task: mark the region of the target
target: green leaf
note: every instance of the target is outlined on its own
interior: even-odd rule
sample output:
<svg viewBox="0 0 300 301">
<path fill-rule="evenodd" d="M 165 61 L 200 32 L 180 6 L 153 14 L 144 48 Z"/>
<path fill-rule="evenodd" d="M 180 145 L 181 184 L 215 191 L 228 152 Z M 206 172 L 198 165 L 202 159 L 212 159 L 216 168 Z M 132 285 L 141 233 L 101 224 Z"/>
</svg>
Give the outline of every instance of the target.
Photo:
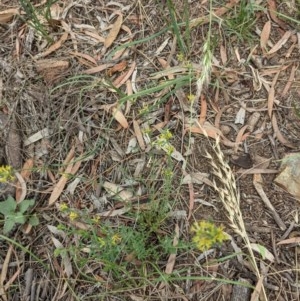
<svg viewBox="0 0 300 301">
<path fill-rule="evenodd" d="M 8 234 L 13 228 L 15 224 L 15 221 L 9 218 L 8 218 L 6 219 L 5 220 L 4 226 L 3 228 L 3 232 L 4 234 Z"/>
<path fill-rule="evenodd" d="M 39 220 L 37 216 L 36 215 L 32 215 L 29 219 L 28 221 L 31 226 L 37 226 L 39 224 Z"/>
<path fill-rule="evenodd" d="M 17 212 L 13 215 L 15 216 L 11 216 L 11 219 L 13 219 L 15 223 L 22 224 L 24 224 L 26 222 L 26 218 L 21 212 Z"/>
<path fill-rule="evenodd" d="M 0 203 L 0 213 L 4 215 L 5 216 L 9 215 L 14 214 L 15 210 L 17 205 L 15 200 L 12 196 L 8 196 L 8 197 L 5 201 L 1 202 Z"/>
<path fill-rule="evenodd" d="M 34 200 L 24 200 L 17 206 L 19 206 L 19 210 L 21 213 L 25 213 L 28 209 L 28 208 L 33 206 L 35 202 Z"/>
</svg>

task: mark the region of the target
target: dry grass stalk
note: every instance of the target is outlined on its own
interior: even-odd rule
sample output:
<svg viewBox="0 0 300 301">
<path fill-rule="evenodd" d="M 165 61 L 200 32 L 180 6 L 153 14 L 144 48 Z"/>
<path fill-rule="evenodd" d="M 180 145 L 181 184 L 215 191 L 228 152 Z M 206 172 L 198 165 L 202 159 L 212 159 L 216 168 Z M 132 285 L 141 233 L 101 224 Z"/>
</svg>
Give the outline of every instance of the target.
<svg viewBox="0 0 300 301">
<path fill-rule="evenodd" d="M 251 247 L 249 237 L 248 237 L 240 207 L 240 198 L 239 193 L 237 189 L 234 175 L 230 167 L 226 161 L 224 157 L 223 153 L 220 147 L 219 139 L 217 139 L 214 149 L 215 157 L 208 153 L 206 155 L 209 160 L 211 165 L 213 169 L 213 173 L 216 178 L 217 179 L 213 181 L 215 190 L 219 195 L 221 201 L 226 211 L 227 216 L 229 220 L 231 228 L 235 231 L 235 233 L 241 236 L 248 250 L 250 257 L 252 265 L 256 274 L 258 281 L 262 277 L 259 270 L 253 251 Z M 265 293 L 264 287 L 262 287 L 262 291 L 264 296 L 264 300 L 267 300 Z"/>
</svg>

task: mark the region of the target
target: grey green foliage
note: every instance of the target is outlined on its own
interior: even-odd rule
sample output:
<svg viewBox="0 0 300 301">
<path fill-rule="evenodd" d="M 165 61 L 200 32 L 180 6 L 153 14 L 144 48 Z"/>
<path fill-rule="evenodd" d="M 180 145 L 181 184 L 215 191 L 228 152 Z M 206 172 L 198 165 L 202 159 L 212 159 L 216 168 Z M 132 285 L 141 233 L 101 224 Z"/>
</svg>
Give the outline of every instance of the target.
<svg viewBox="0 0 300 301">
<path fill-rule="evenodd" d="M 34 206 L 35 201 L 33 200 L 23 200 L 21 203 L 17 204 L 16 200 L 11 196 L 10 196 L 4 201 L 0 202 L 0 212 L 4 217 L 4 219 L 3 234 L 7 234 L 13 229 L 16 224 L 24 224 L 27 222 L 33 226 L 36 226 L 39 222 L 39 221 L 36 215 L 32 215 L 30 216 L 25 214 L 30 208 L 30 207 Z"/>
</svg>

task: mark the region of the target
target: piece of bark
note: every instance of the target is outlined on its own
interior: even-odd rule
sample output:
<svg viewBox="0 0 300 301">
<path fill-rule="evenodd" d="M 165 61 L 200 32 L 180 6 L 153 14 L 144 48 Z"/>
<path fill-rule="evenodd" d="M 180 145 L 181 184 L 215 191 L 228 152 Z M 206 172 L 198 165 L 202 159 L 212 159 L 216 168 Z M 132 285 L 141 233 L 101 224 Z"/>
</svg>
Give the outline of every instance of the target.
<svg viewBox="0 0 300 301">
<path fill-rule="evenodd" d="M 246 301 L 250 300 L 251 292 L 251 288 L 244 286 L 238 285 L 234 285 L 233 288 L 230 301 Z M 242 278 L 240 278 L 239 277 L 238 282 L 242 282 L 251 285 L 250 281 L 249 280 Z"/>
</svg>

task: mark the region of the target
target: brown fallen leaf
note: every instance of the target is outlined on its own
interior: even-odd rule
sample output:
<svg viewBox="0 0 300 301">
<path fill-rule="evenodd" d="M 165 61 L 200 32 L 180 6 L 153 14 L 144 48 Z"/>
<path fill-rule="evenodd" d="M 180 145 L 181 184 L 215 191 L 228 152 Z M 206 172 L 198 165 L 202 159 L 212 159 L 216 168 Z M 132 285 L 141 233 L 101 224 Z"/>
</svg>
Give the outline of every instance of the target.
<svg viewBox="0 0 300 301">
<path fill-rule="evenodd" d="M 70 163 L 65 170 L 63 175 L 61 176 L 60 180 L 56 183 L 52 192 L 49 199 L 48 204 L 51 205 L 56 202 L 56 201 L 60 196 L 63 191 L 66 184 L 69 179 L 73 166 L 73 165 L 74 164 Z"/>
<path fill-rule="evenodd" d="M 262 30 L 260 38 L 260 45 L 262 50 L 264 54 L 267 52 L 267 42 L 268 42 L 271 30 L 271 22 L 270 20 L 266 22 Z"/>
<path fill-rule="evenodd" d="M 139 144 L 140 148 L 144 151 L 146 148 L 143 138 L 142 132 L 138 123 L 136 120 L 133 120 L 133 126 L 136 137 Z"/>
<path fill-rule="evenodd" d="M 277 43 L 265 54 L 270 55 L 276 52 L 284 46 L 284 45 L 295 32 L 296 31 L 287 31 Z"/>
<path fill-rule="evenodd" d="M 0 294 L 3 299 L 3 301 L 7 301 L 7 295 L 5 289 L 4 283 L 6 279 L 8 270 L 8 266 L 10 261 L 13 250 L 13 244 L 10 244 L 8 249 L 4 260 L 3 263 L 0 276 Z"/>
<path fill-rule="evenodd" d="M 29 178 L 32 172 L 32 169 L 34 165 L 34 161 L 33 158 L 29 158 L 24 164 L 20 173 L 20 174 L 25 181 L 27 181 Z M 15 198 L 17 202 L 20 202 L 21 194 L 22 196 L 22 191 L 23 191 L 21 186 L 19 182 L 16 185 L 16 198 Z"/>
<path fill-rule="evenodd" d="M 235 143 L 236 141 L 235 152 L 239 151 L 238 150 L 238 146 L 251 134 L 249 133 L 244 134 L 244 132 L 248 129 L 248 125 L 244 125 L 239 131 L 237 135 L 236 139 Z"/>
<path fill-rule="evenodd" d="M 264 277 L 262 276 L 260 276 L 258 281 L 252 294 L 251 293 L 251 297 L 250 301 L 258 301 L 262 291 L 263 287 L 263 281 Z"/>
<path fill-rule="evenodd" d="M 228 60 L 226 50 L 223 44 L 222 44 L 220 48 L 220 52 L 221 60 L 223 65 L 227 65 L 226 64 Z"/>
<path fill-rule="evenodd" d="M 293 238 L 286 239 L 281 241 L 276 244 L 278 245 L 291 244 L 295 244 L 295 243 L 299 244 L 300 242 L 300 237 L 291 237 Z"/>
<path fill-rule="evenodd" d="M 263 201 L 266 207 L 268 208 L 277 224 L 282 231 L 286 231 L 286 227 L 284 223 L 277 212 L 274 207 L 271 203 L 265 192 L 263 188 L 263 179 L 261 175 L 262 174 L 254 174 L 253 179 L 253 184 L 262 201 Z M 266 168 L 268 167 L 266 162 L 266 164 L 264 165 L 262 164 L 263 167 Z"/>
<path fill-rule="evenodd" d="M 192 216 L 193 210 L 195 203 L 195 196 L 194 187 L 192 182 L 190 182 L 188 183 L 189 193 L 189 208 L 187 220 L 190 220 L 191 216 Z M 182 169 L 182 172 L 185 177 L 189 175 L 188 174 L 185 169 Z"/>
<path fill-rule="evenodd" d="M 70 54 L 76 57 L 80 57 L 83 58 L 88 61 L 95 65 L 97 65 L 97 63 L 95 59 L 89 55 L 84 53 L 74 52 L 70 52 Z"/>
<path fill-rule="evenodd" d="M 49 199 L 48 204 L 51 205 L 57 200 L 63 191 L 66 184 L 70 177 L 70 175 L 75 175 L 79 168 L 82 161 L 74 159 L 75 151 L 75 147 L 73 146 L 69 152 L 64 162 L 67 166 L 64 171 L 63 174 L 57 183 L 55 184 L 52 192 Z"/>
<path fill-rule="evenodd" d="M 268 9 L 270 14 L 271 19 L 281 27 L 282 29 L 287 30 L 287 26 L 286 23 L 277 17 L 277 12 L 276 1 L 274 0 L 269 0 L 267 1 L 268 5 Z"/>
<path fill-rule="evenodd" d="M 280 131 L 278 126 L 277 119 L 275 113 L 273 113 L 272 118 L 272 124 L 274 133 L 278 140 L 284 145 L 290 148 L 296 148 L 296 146 L 294 145 L 285 138 Z"/>
<path fill-rule="evenodd" d="M 115 64 L 109 63 L 108 64 L 104 64 L 99 66 L 88 69 L 82 72 L 85 74 L 92 74 L 96 73 L 101 72 L 113 66 Z"/>
<path fill-rule="evenodd" d="M 40 58 L 45 57 L 59 49 L 62 45 L 68 38 L 68 34 L 66 31 L 57 42 L 56 42 L 52 45 L 45 51 L 38 54 L 34 56 L 35 59 L 39 59 Z"/>
<path fill-rule="evenodd" d="M 0 11 L 0 24 L 5 24 L 9 22 L 15 15 L 19 15 L 19 8 L 10 8 L 12 9 L 3 10 L 5 11 Z"/>
<path fill-rule="evenodd" d="M 36 69 L 39 74 L 43 77 L 44 81 L 48 84 L 52 84 L 56 81 L 68 70 L 69 66 L 69 62 L 65 60 L 45 59 L 46 60 L 41 60 L 36 62 Z"/>
<path fill-rule="evenodd" d="M 201 106 L 199 119 L 199 123 L 200 125 L 204 125 L 206 119 L 207 109 L 207 103 L 205 98 L 203 94 L 201 94 L 201 98 L 200 100 Z"/>
<path fill-rule="evenodd" d="M 129 79 L 133 72 L 136 66 L 136 64 L 137 63 L 133 62 L 129 70 L 125 73 L 119 76 L 113 83 L 113 85 L 117 88 L 119 88 Z"/>
<path fill-rule="evenodd" d="M 292 69 L 288 80 L 284 88 L 284 89 L 281 94 L 282 97 L 285 97 L 289 90 L 291 86 L 294 81 L 295 77 L 295 73 L 298 68 L 299 65 L 297 63 L 295 66 L 295 63 L 292 67 Z"/>
<path fill-rule="evenodd" d="M 129 126 L 126 118 L 122 112 L 120 108 L 114 108 L 116 107 L 112 108 L 112 112 L 113 116 L 119 123 L 122 127 L 126 129 Z"/>
<path fill-rule="evenodd" d="M 121 61 L 121 62 L 115 65 L 111 68 L 107 70 L 107 75 L 111 77 L 114 73 L 123 71 L 127 66 L 127 61 Z"/>
<path fill-rule="evenodd" d="M 104 38 L 97 34 L 97 33 L 86 30 L 84 32 L 86 35 L 91 37 L 97 40 L 98 42 L 103 43 L 105 42 L 105 38 Z"/>
<path fill-rule="evenodd" d="M 236 147 L 236 143 L 229 140 L 225 137 L 221 131 L 212 125 L 208 122 L 205 122 L 201 127 L 197 126 L 187 126 L 185 129 L 185 133 L 189 131 L 192 133 L 197 133 L 202 134 L 207 137 L 213 138 L 214 139 L 218 139 L 216 138 L 221 137 L 221 142 L 225 145 L 231 147 Z"/>
<path fill-rule="evenodd" d="M 170 274 L 174 271 L 173 270 L 175 264 L 176 256 L 176 252 L 174 255 L 174 253 L 170 255 L 166 266 L 165 272 L 166 274 Z M 179 227 L 177 223 L 176 222 L 175 229 L 175 235 L 173 241 L 173 247 L 175 247 L 175 249 L 178 244 L 180 232 L 179 234 Z"/>
<path fill-rule="evenodd" d="M 273 79 L 272 82 L 272 84 L 268 93 L 268 104 L 267 102 L 268 110 L 268 114 L 271 119 L 272 115 L 273 107 L 275 100 L 275 86 L 277 82 L 279 75 L 282 70 L 281 68 L 276 74 Z"/>
<path fill-rule="evenodd" d="M 119 15 L 115 23 L 114 23 L 112 28 L 109 33 L 104 42 L 104 46 L 107 48 L 110 47 L 117 37 L 121 28 L 123 21 L 123 17 L 121 13 L 119 13 Z"/>
</svg>

